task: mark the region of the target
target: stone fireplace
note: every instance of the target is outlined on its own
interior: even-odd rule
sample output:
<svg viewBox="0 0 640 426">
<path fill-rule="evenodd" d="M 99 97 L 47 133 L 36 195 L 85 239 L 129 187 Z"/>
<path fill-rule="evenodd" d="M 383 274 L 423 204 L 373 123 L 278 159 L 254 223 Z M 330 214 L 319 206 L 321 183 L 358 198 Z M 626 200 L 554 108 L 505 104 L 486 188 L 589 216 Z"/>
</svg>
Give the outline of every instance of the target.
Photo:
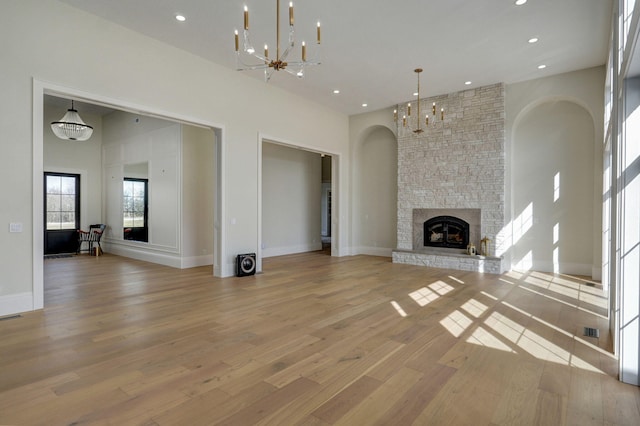
<svg viewBox="0 0 640 426">
<path fill-rule="evenodd" d="M 412 250 L 418 250 L 430 248 L 454 249 L 456 253 L 466 252 L 468 243 L 479 244 L 480 238 L 480 209 L 413 209 L 413 224 L 412 228 L 413 240 Z"/>
<path fill-rule="evenodd" d="M 446 110 L 444 122 L 437 120 L 422 133 L 416 134 L 398 124 L 398 201 L 397 248 L 393 253 L 393 262 L 466 270 L 500 273 L 506 270 L 495 248 L 500 246 L 499 236 L 504 224 L 505 159 L 504 144 L 504 85 L 497 84 L 422 100 L 425 108 L 435 102 Z M 488 256 L 468 256 L 466 248 L 469 243 L 474 244 L 479 252 L 481 241 L 485 237 L 489 239 Z M 406 105 L 398 105 L 398 115 L 403 116 Z"/>
<path fill-rule="evenodd" d="M 468 245 L 469 239 L 469 224 L 465 221 L 453 216 L 439 216 L 424 222 L 423 226 L 424 238 L 424 246 L 435 247 L 460 248 L 464 249 Z"/>
</svg>

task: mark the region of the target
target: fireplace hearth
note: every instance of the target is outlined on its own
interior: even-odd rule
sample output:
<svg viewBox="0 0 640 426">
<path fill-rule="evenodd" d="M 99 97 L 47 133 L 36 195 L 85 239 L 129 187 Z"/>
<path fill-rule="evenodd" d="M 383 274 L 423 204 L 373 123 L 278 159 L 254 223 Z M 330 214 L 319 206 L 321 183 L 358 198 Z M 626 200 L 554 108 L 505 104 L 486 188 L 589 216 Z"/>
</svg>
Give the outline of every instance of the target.
<svg viewBox="0 0 640 426">
<path fill-rule="evenodd" d="M 459 218 L 451 216 L 436 216 L 424 222 L 424 247 L 435 247 L 456 248 L 465 249 L 469 243 L 469 223 Z"/>
</svg>

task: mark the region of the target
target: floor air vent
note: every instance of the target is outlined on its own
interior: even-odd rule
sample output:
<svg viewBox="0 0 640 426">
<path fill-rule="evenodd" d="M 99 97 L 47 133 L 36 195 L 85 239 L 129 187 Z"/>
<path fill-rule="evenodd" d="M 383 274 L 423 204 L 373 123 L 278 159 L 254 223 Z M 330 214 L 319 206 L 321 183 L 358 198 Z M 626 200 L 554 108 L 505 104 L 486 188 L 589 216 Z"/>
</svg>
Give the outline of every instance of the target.
<svg viewBox="0 0 640 426">
<path fill-rule="evenodd" d="M 587 327 L 584 327 L 584 336 L 591 337 L 599 338 L 599 329 Z"/>
</svg>

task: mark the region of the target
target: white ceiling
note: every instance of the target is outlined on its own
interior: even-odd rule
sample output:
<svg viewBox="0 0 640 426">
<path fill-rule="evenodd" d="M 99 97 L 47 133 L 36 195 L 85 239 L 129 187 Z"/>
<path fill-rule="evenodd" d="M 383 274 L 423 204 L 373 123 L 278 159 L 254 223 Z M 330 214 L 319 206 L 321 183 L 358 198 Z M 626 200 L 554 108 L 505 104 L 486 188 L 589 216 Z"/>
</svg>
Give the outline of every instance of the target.
<svg viewBox="0 0 640 426">
<path fill-rule="evenodd" d="M 529 0 L 524 6 L 516 6 L 513 0 L 299 0 L 294 1 L 297 41 L 307 40 L 310 51 L 314 45 L 316 20 L 322 23 L 322 65 L 309 68 L 303 80 L 283 72 L 276 73 L 268 84 L 280 87 L 350 115 L 384 108 L 412 99 L 416 88 L 415 68 L 421 67 L 421 97 L 427 97 L 502 82 L 507 84 L 602 65 L 606 62 L 612 5 L 612 0 Z M 233 37 L 233 29 L 242 29 L 244 3 L 249 7 L 253 44 L 257 47 L 269 43 L 271 55 L 275 50 L 275 0 L 59 0 L 66 3 L 230 68 L 236 67 Z M 281 4 L 282 22 L 286 22 L 288 2 L 283 0 Z M 262 71 L 244 71 L 249 75 L 263 80 Z M 188 19 L 184 22 L 175 21 L 175 14 L 183 14 Z M 527 43 L 532 36 L 540 39 L 536 44 Z M 281 39 L 285 39 L 287 30 L 283 27 Z M 338 95 L 333 94 L 334 88 L 342 92 Z M 546 69 L 537 69 L 543 63 Z"/>
</svg>

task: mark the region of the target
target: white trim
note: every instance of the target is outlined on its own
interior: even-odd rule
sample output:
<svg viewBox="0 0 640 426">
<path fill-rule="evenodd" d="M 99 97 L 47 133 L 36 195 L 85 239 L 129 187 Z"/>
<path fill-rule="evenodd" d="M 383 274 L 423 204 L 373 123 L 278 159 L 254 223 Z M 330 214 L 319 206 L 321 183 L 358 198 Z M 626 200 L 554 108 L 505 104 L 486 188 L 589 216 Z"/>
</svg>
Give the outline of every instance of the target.
<svg viewBox="0 0 640 426">
<path fill-rule="evenodd" d="M 263 143 L 264 141 L 259 131 L 257 137 L 257 178 L 258 182 L 257 189 L 257 235 L 256 258 L 256 273 L 262 273 L 262 267 L 263 251 L 262 244 L 262 232 L 263 202 L 262 198 L 263 186 L 262 176 L 263 164 Z"/>
<path fill-rule="evenodd" d="M 32 292 L 21 293 L 1 296 L 0 297 L 0 317 L 38 309 L 33 307 L 34 296 Z"/>
<path fill-rule="evenodd" d="M 340 249 L 340 234 L 335 230 L 339 229 L 341 219 L 338 215 L 338 202 L 337 197 L 339 193 L 339 173 L 337 169 L 339 162 L 340 154 L 335 152 L 313 146 L 287 141 L 258 131 L 258 170 L 257 179 L 258 181 L 256 199 L 257 197 L 257 245 L 256 252 L 257 258 L 256 269 L 258 273 L 262 272 L 262 258 L 297 253 L 320 250 L 322 249 L 321 243 L 317 243 L 319 248 L 315 245 L 311 245 L 295 247 L 283 248 L 262 249 L 262 146 L 265 141 L 271 143 L 291 148 L 303 150 L 320 154 L 329 154 L 332 158 L 332 215 L 331 238 L 332 243 L 331 256 L 345 256 L 344 249 Z M 234 268 L 236 264 L 231 264 Z"/>
<path fill-rule="evenodd" d="M 598 281 L 602 281 L 602 267 L 596 266 L 592 266 L 591 269 L 591 276 L 592 280 Z"/>
<path fill-rule="evenodd" d="M 105 252 L 129 258 L 159 264 L 176 268 L 182 268 L 182 259 L 178 253 L 173 254 L 166 252 L 151 251 L 131 246 L 109 244 L 103 243 Z"/>
<path fill-rule="evenodd" d="M 280 247 L 268 248 L 262 250 L 262 256 L 265 258 L 278 256 L 292 254 L 309 252 L 322 250 L 322 243 L 314 243 L 310 244 L 295 246 Z"/>
<path fill-rule="evenodd" d="M 181 269 L 185 269 L 189 268 L 205 266 L 212 265 L 213 267 L 213 255 L 212 254 L 208 255 L 183 257 L 181 259 Z"/>
<path fill-rule="evenodd" d="M 566 262 L 561 262 L 554 266 L 553 262 L 549 261 L 541 261 L 533 259 L 533 264 L 527 271 L 514 265 L 510 265 L 512 270 L 520 272 L 526 272 L 529 270 L 542 272 L 566 274 L 567 275 L 575 275 L 592 277 L 592 273 L 594 269 L 591 264 L 572 263 Z"/>
<path fill-rule="evenodd" d="M 352 247 L 352 255 L 366 255 L 375 256 L 392 257 L 393 248 L 376 247 L 361 246 L 357 247 Z"/>
</svg>

